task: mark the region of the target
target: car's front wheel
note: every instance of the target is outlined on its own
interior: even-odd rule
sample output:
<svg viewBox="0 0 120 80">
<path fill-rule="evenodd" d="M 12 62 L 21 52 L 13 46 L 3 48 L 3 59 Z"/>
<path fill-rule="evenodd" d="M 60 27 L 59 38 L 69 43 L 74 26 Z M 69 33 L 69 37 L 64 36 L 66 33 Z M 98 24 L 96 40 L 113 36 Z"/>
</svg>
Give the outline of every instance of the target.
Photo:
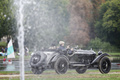
<svg viewBox="0 0 120 80">
<path fill-rule="evenodd" d="M 68 61 L 65 57 L 61 56 L 62 57 L 59 57 L 56 61 L 54 65 L 54 70 L 55 68 L 56 73 L 61 74 L 63 74 L 67 72 L 68 66 Z"/>
<path fill-rule="evenodd" d="M 111 61 L 108 59 L 110 58 L 104 57 L 99 61 L 99 70 L 102 74 L 106 74 L 109 73 L 109 72 L 111 68 Z"/>
</svg>

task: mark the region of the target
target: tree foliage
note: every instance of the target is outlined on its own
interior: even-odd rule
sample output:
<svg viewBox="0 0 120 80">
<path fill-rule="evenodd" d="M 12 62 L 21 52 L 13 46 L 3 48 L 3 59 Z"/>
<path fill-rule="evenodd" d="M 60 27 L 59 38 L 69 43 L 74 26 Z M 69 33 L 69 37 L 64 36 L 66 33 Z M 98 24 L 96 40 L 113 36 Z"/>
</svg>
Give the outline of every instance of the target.
<svg viewBox="0 0 120 80">
<path fill-rule="evenodd" d="M 119 0 L 108 0 L 107 2 L 101 5 L 101 10 L 100 8 L 99 14 L 100 16 L 98 21 L 96 22 L 95 27 L 96 25 L 96 30 L 97 34 L 102 40 L 107 41 L 108 41 L 112 44 L 120 48 L 120 41 L 119 43 L 120 39 L 120 4 Z"/>
<path fill-rule="evenodd" d="M 25 43 L 29 45 L 29 46 L 33 45 L 37 47 L 38 46 L 48 46 L 53 43 L 58 43 L 58 41 L 63 40 L 72 45 L 77 45 L 84 46 L 88 44 L 91 38 L 94 38 L 95 36 L 99 37 L 102 41 L 108 41 L 112 44 L 116 46 L 120 47 L 120 26 L 119 28 L 120 22 L 120 4 L 119 0 L 29 0 L 33 2 L 26 4 L 25 4 L 23 12 L 24 16 L 24 20 L 25 34 Z M 11 11 L 15 8 L 11 6 L 11 3 L 13 3 L 13 0 L 6 0 L 0 0 L 0 38 L 4 36 L 11 35 L 13 35 L 15 28 L 16 22 L 13 11 Z M 95 29 L 97 34 L 94 34 L 94 31 Z M 14 0 L 15 1 L 17 2 L 19 0 Z M 15 6 L 16 10 L 18 9 Z M 94 26 L 95 21 L 96 23 Z M 28 0 L 27 0 L 28 2 L 30 1 Z"/>
<path fill-rule="evenodd" d="M 68 38 L 67 36 L 67 41 L 72 44 L 75 45 L 85 46 L 89 41 L 90 39 L 90 34 L 89 36 L 90 32 L 90 28 L 88 23 L 89 23 L 92 17 L 92 3 L 88 0 L 70 0 L 69 10 L 70 12 L 70 20 L 69 33 L 70 31 Z"/>
<path fill-rule="evenodd" d="M 101 4 L 106 2 L 106 0 L 90 0 L 92 4 L 93 7 L 91 11 L 92 15 L 92 18 L 89 23 L 90 31 L 90 38 L 92 39 L 96 37 L 95 30 L 95 29 L 94 25 L 99 16 L 99 12 L 100 6 Z"/>
<path fill-rule="evenodd" d="M 94 38 L 96 39 L 93 39 L 89 42 L 88 47 L 88 49 L 92 49 L 91 48 L 94 50 L 99 51 L 97 50 L 108 51 L 106 52 L 110 51 L 109 52 L 115 51 L 119 51 L 120 50 L 116 47 L 112 45 L 108 42 L 103 41 L 99 38 Z"/>
<path fill-rule="evenodd" d="M 15 20 L 14 14 L 13 14 L 11 5 L 12 1 L 13 0 L 0 0 L 0 39 L 4 36 L 13 35 L 14 32 Z"/>
<path fill-rule="evenodd" d="M 93 7 L 93 17 L 95 22 L 97 20 L 99 16 L 99 12 L 100 6 L 101 4 L 106 2 L 106 0 L 91 0 Z"/>
</svg>

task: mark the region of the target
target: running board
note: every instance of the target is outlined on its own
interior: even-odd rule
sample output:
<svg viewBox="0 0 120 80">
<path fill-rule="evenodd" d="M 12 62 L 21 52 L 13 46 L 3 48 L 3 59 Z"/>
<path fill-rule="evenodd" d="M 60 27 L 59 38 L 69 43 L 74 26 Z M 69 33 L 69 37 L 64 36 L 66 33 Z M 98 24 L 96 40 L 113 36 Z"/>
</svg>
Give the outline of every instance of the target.
<svg viewBox="0 0 120 80">
<path fill-rule="evenodd" d="M 87 66 L 84 64 L 70 64 L 73 66 Z"/>
</svg>

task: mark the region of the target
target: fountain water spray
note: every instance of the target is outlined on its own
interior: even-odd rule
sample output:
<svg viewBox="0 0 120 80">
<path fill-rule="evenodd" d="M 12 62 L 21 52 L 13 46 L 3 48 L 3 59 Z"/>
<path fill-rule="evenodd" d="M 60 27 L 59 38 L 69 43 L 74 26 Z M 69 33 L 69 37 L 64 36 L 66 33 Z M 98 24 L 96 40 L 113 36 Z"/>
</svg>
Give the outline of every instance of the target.
<svg viewBox="0 0 120 80">
<path fill-rule="evenodd" d="M 20 0 L 19 3 L 19 16 L 18 25 L 19 29 L 18 38 L 19 49 L 20 55 L 20 80 L 24 80 L 24 32 L 23 19 L 23 12 L 22 14 L 23 6 L 24 6 L 22 2 L 22 0 Z"/>
<path fill-rule="evenodd" d="M 64 32 L 66 29 L 67 24 L 65 25 L 62 23 L 65 22 L 66 24 L 66 20 L 65 16 L 62 15 L 65 14 L 58 11 L 62 8 L 58 8 L 63 6 L 62 5 L 56 6 L 57 5 L 55 4 L 59 2 L 56 0 L 56 2 L 54 0 L 21 0 L 14 0 L 14 2 L 16 10 L 17 15 L 16 16 L 18 23 L 18 37 L 19 51 L 21 55 L 20 56 L 20 79 L 23 80 L 25 79 L 24 74 L 24 66 L 25 68 L 24 61 L 24 44 L 28 47 L 31 52 L 35 51 L 36 50 L 41 50 L 43 48 L 47 48 L 53 44 L 53 43 L 56 44 L 58 43 L 58 41 L 63 39 L 65 35 L 64 36 Z M 58 36 L 60 35 L 61 37 Z M 54 2 L 54 6 L 53 4 Z M 59 13 L 56 13 L 57 12 Z"/>
</svg>

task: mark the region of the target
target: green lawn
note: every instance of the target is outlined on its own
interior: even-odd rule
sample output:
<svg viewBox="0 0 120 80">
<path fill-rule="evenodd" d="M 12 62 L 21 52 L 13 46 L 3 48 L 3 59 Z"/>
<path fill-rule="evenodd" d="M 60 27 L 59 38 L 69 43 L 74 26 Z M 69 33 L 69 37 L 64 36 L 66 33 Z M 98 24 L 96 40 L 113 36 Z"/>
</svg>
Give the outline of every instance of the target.
<svg viewBox="0 0 120 80">
<path fill-rule="evenodd" d="M 107 54 L 114 55 L 120 55 L 120 53 L 109 53 Z"/>
<path fill-rule="evenodd" d="M 120 80 L 120 78 L 100 78 L 102 77 L 98 78 L 43 78 L 37 77 L 39 78 L 27 78 L 24 80 Z M 9 79 L 1 79 L 4 80 L 21 80 L 18 78 L 14 79 L 16 78 L 13 79 L 13 78 Z"/>
<path fill-rule="evenodd" d="M 0 56 L 0 59 L 4 59 L 4 57 L 2 56 Z"/>
<path fill-rule="evenodd" d="M 25 79 L 26 80 L 120 80 L 120 70 L 110 70 L 112 71 L 108 74 L 102 74 L 97 70 L 89 70 L 84 74 L 79 74 L 74 71 L 76 70 L 67 70 L 69 71 L 65 74 L 60 75 L 56 74 L 54 70 L 50 70 L 46 71 L 43 73 L 39 75 L 35 75 L 30 72 L 29 76 L 28 74 L 26 74 Z M 7 77 L 5 78 L 4 77 L 0 78 L 0 79 L 5 80 L 20 80 L 19 77 Z M 14 73 L 13 71 L 12 73 Z"/>
</svg>

